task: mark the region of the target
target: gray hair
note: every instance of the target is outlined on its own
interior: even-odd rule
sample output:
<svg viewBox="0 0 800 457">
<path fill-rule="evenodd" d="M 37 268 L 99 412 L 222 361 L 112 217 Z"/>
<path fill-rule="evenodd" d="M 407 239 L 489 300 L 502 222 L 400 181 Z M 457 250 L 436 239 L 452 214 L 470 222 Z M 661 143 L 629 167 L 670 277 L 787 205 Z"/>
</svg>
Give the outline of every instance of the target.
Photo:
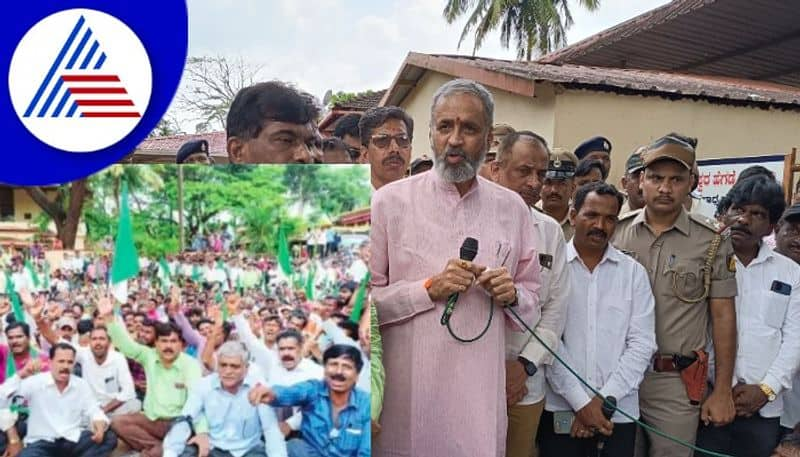
<svg viewBox="0 0 800 457">
<path fill-rule="evenodd" d="M 491 130 L 493 125 L 494 103 L 491 93 L 481 84 L 469 79 L 455 79 L 447 82 L 437 89 L 433 97 L 431 108 L 431 118 L 430 122 L 433 126 L 433 113 L 435 108 L 441 99 L 451 95 L 464 93 L 473 95 L 480 99 L 484 109 L 484 117 L 487 130 Z"/>
<path fill-rule="evenodd" d="M 250 355 L 243 343 L 235 341 L 228 341 L 223 343 L 217 351 L 217 361 L 224 357 L 228 357 L 232 358 L 236 357 L 240 358 L 245 365 L 249 364 Z"/>
</svg>

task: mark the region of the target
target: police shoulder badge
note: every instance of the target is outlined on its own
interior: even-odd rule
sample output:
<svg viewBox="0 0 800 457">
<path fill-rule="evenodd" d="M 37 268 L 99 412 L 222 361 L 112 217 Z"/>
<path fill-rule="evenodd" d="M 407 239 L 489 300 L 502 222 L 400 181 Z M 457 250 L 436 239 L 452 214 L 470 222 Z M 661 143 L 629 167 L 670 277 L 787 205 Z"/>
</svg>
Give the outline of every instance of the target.
<svg viewBox="0 0 800 457">
<path fill-rule="evenodd" d="M 553 256 L 548 254 L 539 254 L 539 262 L 542 268 L 552 269 L 553 260 Z"/>
</svg>

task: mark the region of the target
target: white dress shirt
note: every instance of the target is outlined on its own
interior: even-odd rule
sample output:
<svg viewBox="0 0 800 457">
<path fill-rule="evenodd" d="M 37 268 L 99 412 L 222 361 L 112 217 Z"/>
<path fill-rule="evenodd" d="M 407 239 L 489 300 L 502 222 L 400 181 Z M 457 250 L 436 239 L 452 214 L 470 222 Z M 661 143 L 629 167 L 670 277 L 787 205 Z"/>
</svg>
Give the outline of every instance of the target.
<svg viewBox="0 0 800 457">
<path fill-rule="evenodd" d="M 29 407 L 29 418 L 27 424 L 27 433 L 24 441 L 26 445 L 42 440 L 51 442 L 61 438 L 77 443 L 80 437 L 82 417 L 90 417 L 92 422 L 101 421 L 110 422 L 101 409 L 88 384 L 85 380 L 72 375 L 67 386 L 63 392 L 59 392 L 51 372 L 44 372 L 22 379 L 15 375 L 0 386 L 0 404 L 7 408 L 11 395 L 16 394 L 27 399 Z"/>
<path fill-rule="evenodd" d="M 553 218 L 531 207 L 531 217 L 536 233 L 536 250 L 539 254 L 541 285 L 539 291 L 540 303 L 542 303 L 541 317 L 538 323 L 532 322 L 527 323 L 548 346 L 557 352 L 566 317 L 566 301 L 569 291 L 569 271 L 566 264 L 566 245 L 562 229 Z M 553 363 L 554 357 L 527 331 L 522 332 L 506 329 L 506 360 L 516 360 L 519 355 L 534 363 L 538 369 L 537 373 L 525 381 L 528 392 L 518 405 L 530 405 L 545 399 L 545 366 Z"/>
<path fill-rule="evenodd" d="M 654 299 L 646 270 L 637 262 L 610 245 L 599 263 L 591 273 L 578 255 L 572 240 L 567 245 L 567 261 L 571 276 L 570 292 L 567 303 L 567 321 L 559 354 L 569 365 L 604 396 L 615 396 L 619 408 L 635 417 L 639 417 L 638 387 L 656 349 Z M 546 372 L 548 383 L 545 409 L 549 411 L 579 410 L 588 404 L 594 395 L 559 363 L 555 362 Z M 631 422 L 616 412 L 611 421 L 619 423 Z"/>
<path fill-rule="evenodd" d="M 738 340 L 735 369 L 734 383 L 758 384 L 765 383 L 777 394 L 776 400 L 767 403 L 760 411 L 760 415 L 765 418 L 780 417 L 783 410 L 783 392 L 792 387 L 792 378 L 800 363 L 800 266 L 790 259 L 774 251 L 763 242 L 757 255 L 746 267 L 736 258 L 736 277 L 739 293 L 735 299 Z M 791 287 L 788 296 L 771 290 L 778 281 Z M 709 370 L 712 377 L 714 370 Z"/>
<path fill-rule="evenodd" d="M 135 388 L 126 358 L 117 351 L 110 349 L 104 362 L 100 366 L 96 361 L 92 351 L 88 348 L 77 346 L 76 362 L 81 363 L 82 378 L 88 383 L 101 407 L 106 405 L 114 399 L 124 403 L 135 398 Z"/>
</svg>

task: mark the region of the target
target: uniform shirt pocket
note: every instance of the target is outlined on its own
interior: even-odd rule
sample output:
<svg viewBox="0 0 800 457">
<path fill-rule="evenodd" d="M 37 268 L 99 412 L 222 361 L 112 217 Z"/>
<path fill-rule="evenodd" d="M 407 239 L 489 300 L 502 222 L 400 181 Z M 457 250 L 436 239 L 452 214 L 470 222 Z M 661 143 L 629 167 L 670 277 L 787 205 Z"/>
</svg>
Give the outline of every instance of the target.
<svg viewBox="0 0 800 457">
<path fill-rule="evenodd" d="M 682 300 L 692 300 L 700 298 L 704 292 L 704 280 L 702 268 L 704 266 L 699 262 L 695 260 L 685 259 L 676 259 L 674 260 L 668 260 L 664 273 L 669 281 L 669 284 L 672 289 L 672 294 Z"/>
</svg>

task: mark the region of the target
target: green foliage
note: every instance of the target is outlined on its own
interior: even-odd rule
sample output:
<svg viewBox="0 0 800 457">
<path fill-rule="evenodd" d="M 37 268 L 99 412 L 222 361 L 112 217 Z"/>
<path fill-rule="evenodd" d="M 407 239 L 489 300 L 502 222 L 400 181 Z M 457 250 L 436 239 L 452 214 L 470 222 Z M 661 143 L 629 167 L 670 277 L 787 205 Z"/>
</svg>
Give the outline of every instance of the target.
<svg viewBox="0 0 800 457">
<path fill-rule="evenodd" d="M 340 214 L 369 204 L 369 168 L 362 166 L 310 166 L 306 165 L 266 166 L 242 165 L 188 165 L 183 167 L 184 234 L 187 249 L 194 238 L 221 228 L 226 223 L 231 223 L 236 229 L 235 241 L 251 253 L 277 253 L 277 226 L 285 224 L 288 238 L 301 234 L 323 216 L 333 220 Z M 113 166 L 89 178 L 92 197 L 84 208 L 83 216 L 89 241 L 96 243 L 107 237 L 115 237 L 120 185 L 123 180 L 128 181 L 135 242 L 139 254 L 154 257 L 179 252 L 178 197 L 178 168 L 174 165 L 151 165 L 147 166 Z"/>
<path fill-rule="evenodd" d="M 488 35 L 499 27 L 501 44 L 505 49 L 509 48 L 510 42 L 514 41 L 517 51 L 517 58 L 531 60 L 535 53 L 545 54 L 566 45 L 566 31 L 574 24 L 567 0 L 448 0 L 442 15 L 451 24 L 465 15 L 469 15 L 458 42 L 459 47 L 470 33 L 474 32 L 474 42 L 473 55 L 477 52 Z M 598 10 L 601 0 L 578 0 L 577 4 L 591 11 Z"/>
<path fill-rule="evenodd" d="M 328 104 L 329 107 L 350 102 L 360 97 L 367 96 L 375 94 L 375 91 L 369 90 L 357 93 L 353 92 L 344 92 L 340 91 L 335 93 L 331 95 Z"/>
</svg>

